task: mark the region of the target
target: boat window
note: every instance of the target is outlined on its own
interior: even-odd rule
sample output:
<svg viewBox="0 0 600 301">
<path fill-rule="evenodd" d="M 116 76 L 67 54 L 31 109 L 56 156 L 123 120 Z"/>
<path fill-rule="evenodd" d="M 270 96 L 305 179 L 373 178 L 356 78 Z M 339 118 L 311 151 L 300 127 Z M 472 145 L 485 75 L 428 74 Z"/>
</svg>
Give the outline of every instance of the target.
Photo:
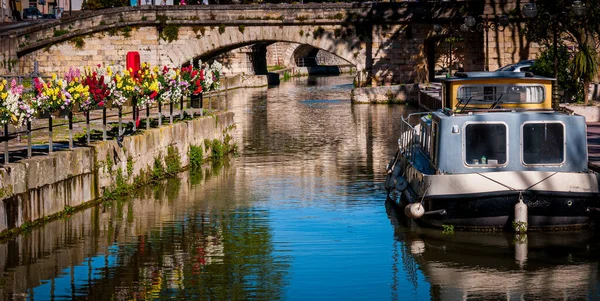
<svg viewBox="0 0 600 301">
<path fill-rule="evenodd" d="M 465 161 L 468 166 L 480 167 L 498 166 L 506 164 L 507 160 L 507 128 L 505 124 L 497 124 L 484 123 L 480 124 L 468 124 L 465 128 Z"/>
<path fill-rule="evenodd" d="M 522 153 L 523 163 L 529 165 L 535 165 L 560 164 L 564 162 L 565 154 L 564 132 L 564 128 L 563 124 L 556 122 L 552 123 L 525 123 L 522 128 Z"/>
<path fill-rule="evenodd" d="M 543 103 L 545 99 L 545 89 L 543 85 L 534 84 L 530 85 L 519 84 L 517 85 L 464 85 L 459 87 L 457 98 L 463 103 L 469 101 L 469 103 L 474 104 L 483 102 L 486 103 L 492 103 L 496 102 L 501 103 Z"/>
</svg>

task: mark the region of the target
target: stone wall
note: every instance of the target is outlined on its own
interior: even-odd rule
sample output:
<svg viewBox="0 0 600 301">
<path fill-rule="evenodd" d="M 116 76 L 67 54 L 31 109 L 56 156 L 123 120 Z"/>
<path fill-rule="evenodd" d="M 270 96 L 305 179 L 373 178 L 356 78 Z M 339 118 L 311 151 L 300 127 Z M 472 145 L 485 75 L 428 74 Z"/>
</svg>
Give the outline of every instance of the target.
<svg viewBox="0 0 600 301">
<path fill-rule="evenodd" d="M 372 85 L 420 82 L 431 80 L 428 76 L 435 63 L 429 58 L 431 42 L 441 38 L 433 30 L 434 20 L 411 18 L 423 3 L 404 3 L 334 4 L 179 6 L 149 6 L 116 8 L 82 14 L 78 17 L 52 22 L 45 22 L 35 26 L 17 30 L 3 36 L 0 53 L 3 57 L 18 58 L 16 73 L 25 74 L 33 71 L 33 61 L 39 61 L 41 73 L 63 72 L 72 67 L 81 67 L 99 64 L 124 64 L 127 51 L 139 51 L 143 60 L 155 65 L 179 65 L 198 58 L 209 59 L 240 47 L 278 41 L 316 48 L 333 54 L 345 60 L 373 79 Z M 521 33 L 525 25 L 520 19 L 512 17 L 509 27 L 464 34 L 464 70 L 469 71 L 483 70 L 487 64 L 490 70 L 509 63 L 532 58 L 539 52 L 539 47 L 525 40 Z M 451 23 L 457 29 L 465 16 L 460 2 L 439 5 L 432 3 L 420 8 L 435 15 L 435 21 L 443 22 L 444 28 L 449 29 Z M 481 13 L 494 15 L 511 14 L 518 1 L 488 1 Z M 292 47 L 276 52 L 285 59 L 277 61 L 285 66 L 293 59 Z M 177 28 L 177 35 L 168 39 L 162 27 Z M 8 74 L 8 68 L 0 66 L 0 74 Z M 247 69 L 247 62 L 240 62 L 241 69 Z M 253 56 L 254 71 L 258 67 Z"/>
<path fill-rule="evenodd" d="M 104 191 L 115 185 L 118 172 L 128 184 L 133 183 L 135 177 L 142 175 L 152 168 L 156 157 L 164 161 L 168 147 L 174 148 L 181 158 L 182 167 L 189 164 L 188 152 L 190 145 L 204 145 L 204 139 L 223 141 L 233 123 L 233 113 L 227 112 L 152 129 L 137 135 L 124 137 L 122 149 L 114 140 L 110 141 L 93 142 L 91 146 L 56 152 L 48 156 L 36 157 L 5 165 L 0 170 L 0 231 L 19 227 L 25 223 L 37 220 L 63 211 L 67 206 L 74 207 L 98 199 Z"/>
<path fill-rule="evenodd" d="M 378 87 L 371 87 L 357 88 L 352 90 L 351 99 L 352 103 L 396 103 L 415 102 L 418 98 L 418 84 L 412 84 L 408 85 L 398 85 Z"/>
</svg>

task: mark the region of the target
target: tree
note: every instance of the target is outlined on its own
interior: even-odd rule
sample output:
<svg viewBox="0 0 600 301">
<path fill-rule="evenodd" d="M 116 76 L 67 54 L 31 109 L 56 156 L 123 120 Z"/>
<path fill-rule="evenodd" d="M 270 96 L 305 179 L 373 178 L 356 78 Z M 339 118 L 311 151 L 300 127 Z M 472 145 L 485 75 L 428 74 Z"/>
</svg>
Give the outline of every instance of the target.
<svg viewBox="0 0 600 301">
<path fill-rule="evenodd" d="M 557 47 L 558 64 L 557 66 L 558 74 L 557 78 L 559 89 L 573 93 L 577 93 L 578 89 L 577 79 L 573 75 L 573 70 L 571 55 L 569 52 L 568 47 L 562 44 Z M 531 71 L 535 74 L 547 77 L 554 77 L 554 52 L 553 47 L 549 47 L 542 51 L 536 59 L 535 63 L 532 67 Z"/>
<path fill-rule="evenodd" d="M 581 9 L 582 1 L 562 0 L 538 0 L 536 4 L 538 11 L 537 17 L 529 20 L 526 32 L 528 40 L 542 44 L 551 47 L 558 44 L 562 40 L 576 46 L 577 52 L 572 62 L 574 72 L 584 84 L 583 97 L 586 104 L 588 103 L 588 89 L 589 83 L 595 79 L 598 74 L 598 70 L 597 66 L 598 60 L 596 49 L 596 43 L 599 39 L 600 33 L 600 18 L 595 17 L 600 13 L 600 0 L 588 0 L 585 4 L 585 8 Z"/>
</svg>

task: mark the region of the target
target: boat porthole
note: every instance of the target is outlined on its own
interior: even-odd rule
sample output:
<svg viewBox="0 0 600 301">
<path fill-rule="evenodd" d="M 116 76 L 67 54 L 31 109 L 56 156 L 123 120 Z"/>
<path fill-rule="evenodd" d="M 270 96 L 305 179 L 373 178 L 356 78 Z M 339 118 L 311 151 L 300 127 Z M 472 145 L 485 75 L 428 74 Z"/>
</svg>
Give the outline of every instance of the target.
<svg viewBox="0 0 600 301">
<path fill-rule="evenodd" d="M 568 201 L 567 202 L 567 206 L 570 206 L 568 207 L 572 206 L 572 201 L 570 200 Z"/>
</svg>

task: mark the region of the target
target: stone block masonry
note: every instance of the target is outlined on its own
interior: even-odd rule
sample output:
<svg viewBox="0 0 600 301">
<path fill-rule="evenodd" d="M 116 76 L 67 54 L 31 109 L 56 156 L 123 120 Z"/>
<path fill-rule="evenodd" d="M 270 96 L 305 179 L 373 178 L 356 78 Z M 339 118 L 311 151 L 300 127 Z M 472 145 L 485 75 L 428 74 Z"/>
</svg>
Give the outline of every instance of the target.
<svg viewBox="0 0 600 301">
<path fill-rule="evenodd" d="M 94 142 L 90 146 L 61 151 L 45 156 L 36 157 L 5 165 L 0 170 L 0 231 L 4 232 L 60 213 L 68 209 L 89 203 L 100 198 L 104 192 L 114 188 L 118 181 L 123 181 L 127 184 L 133 184 L 134 178 L 146 176 L 158 158 L 165 166 L 165 158 L 169 148 L 177 150 L 182 168 L 189 165 L 188 151 L 191 145 L 201 145 L 206 153 L 205 140 L 218 140 L 223 142 L 234 124 L 232 111 L 217 114 L 148 130 L 137 135 L 125 137 L 121 148 L 114 140 Z"/>
</svg>

